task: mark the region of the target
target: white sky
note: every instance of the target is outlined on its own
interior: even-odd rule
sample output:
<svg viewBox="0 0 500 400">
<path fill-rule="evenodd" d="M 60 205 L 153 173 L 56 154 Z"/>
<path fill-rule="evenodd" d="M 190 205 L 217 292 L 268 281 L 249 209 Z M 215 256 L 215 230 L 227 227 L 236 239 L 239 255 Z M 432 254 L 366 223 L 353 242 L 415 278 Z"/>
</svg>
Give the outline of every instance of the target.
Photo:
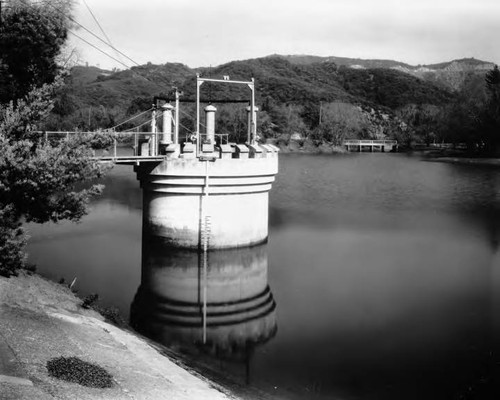
<svg viewBox="0 0 500 400">
<path fill-rule="evenodd" d="M 140 64 L 150 61 L 156 64 L 180 62 L 191 67 L 218 65 L 229 61 L 260 57 L 272 54 L 303 54 L 360 58 L 392 59 L 412 64 L 427 64 L 469 57 L 500 63 L 500 0 L 254 0 L 85 0 L 115 47 Z M 73 36 L 70 42 L 79 49 L 80 63 L 88 61 L 90 65 L 98 65 L 102 68 L 124 67 Z M 98 36 L 103 36 L 84 4 L 84 0 L 76 0 L 75 19 Z M 75 32 L 117 58 L 116 53 L 80 28 Z M 124 63 L 131 66 L 132 62 L 122 57 Z"/>
</svg>

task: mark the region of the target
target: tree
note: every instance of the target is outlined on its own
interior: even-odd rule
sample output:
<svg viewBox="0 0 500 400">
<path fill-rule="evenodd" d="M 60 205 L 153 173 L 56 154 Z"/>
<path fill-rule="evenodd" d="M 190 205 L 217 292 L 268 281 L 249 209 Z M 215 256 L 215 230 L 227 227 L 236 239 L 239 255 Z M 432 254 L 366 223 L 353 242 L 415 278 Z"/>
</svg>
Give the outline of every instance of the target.
<svg viewBox="0 0 500 400">
<path fill-rule="evenodd" d="M 498 67 L 498 65 L 495 65 L 493 69 L 487 73 L 485 78 L 486 84 L 486 86 L 491 95 L 492 95 L 493 99 L 497 101 L 500 100 L 500 71 Z"/>
<path fill-rule="evenodd" d="M 456 95 L 454 101 L 444 108 L 441 124 L 438 134 L 441 139 L 446 142 L 456 143 L 465 143 L 469 151 L 474 152 L 484 152 L 486 144 L 484 132 L 481 126 L 484 112 L 487 101 L 487 94 L 484 76 L 472 75 L 465 83 L 461 89 Z"/>
<path fill-rule="evenodd" d="M 32 2 L 25 0 L 14 0 L 9 3 L 9 7 L 3 14 L 0 35 L 0 103 L 5 103 L 11 100 L 20 98 L 27 94 L 31 89 L 53 81 L 61 69 L 57 63 L 57 58 L 60 54 L 67 37 L 69 20 L 64 16 L 71 8 L 71 0 L 50 2 L 49 5 Z"/>
<path fill-rule="evenodd" d="M 310 133 L 309 138 L 317 142 L 329 142 L 339 146 L 342 145 L 343 141 L 348 138 L 355 138 L 363 136 L 367 129 L 367 121 L 360 107 L 348 103 L 340 102 L 327 103 L 322 105 L 321 118 L 321 123 Z"/>
<path fill-rule="evenodd" d="M 62 78 L 55 78 L 58 68 L 55 59 L 63 43 L 65 36 L 58 25 L 48 25 L 53 29 L 52 34 L 47 30 L 47 20 L 38 17 L 46 14 L 42 6 L 22 6 L 20 1 L 10 12 L 4 23 L 1 42 L 4 47 L 6 43 L 18 43 L 20 48 L 2 55 L 3 72 L 7 71 L 10 75 L 9 92 L 2 91 L 4 105 L 0 105 L 0 274 L 10 276 L 25 263 L 24 247 L 27 241 L 22 226 L 23 221 L 41 223 L 66 219 L 78 221 L 86 212 L 86 206 L 90 198 L 102 190 L 102 186 L 88 183 L 102 176 L 106 168 L 93 159 L 93 145 L 106 142 L 107 135 L 95 134 L 77 135 L 60 138 L 47 138 L 36 129 L 47 117 L 54 106 L 53 97 L 55 91 L 62 83 Z M 17 42 L 11 33 L 17 31 L 23 37 Z M 37 34 L 50 43 L 40 44 Z M 27 25 L 26 32 L 20 28 L 24 21 Z M 47 51 L 32 48 L 42 45 Z M 20 63 L 18 72 L 15 66 L 16 62 Z M 24 53 L 26 60 L 21 60 Z"/>
<path fill-rule="evenodd" d="M 499 136 L 500 126 L 500 70 L 496 64 L 493 69 L 487 73 L 485 78 L 486 88 L 488 98 L 481 119 L 481 129 L 484 133 L 487 151 L 491 153 L 500 151 L 499 146 L 500 140 Z"/>
<path fill-rule="evenodd" d="M 442 109 L 438 106 L 427 104 L 422 104 L 418 105 L 414 104 L 409 104 L 399 109 L 398 109 L 396 114 L 399 119 L 405 123 L 401 126 L 396 135 L 396 139 L 402 143 L 407 147 L 412 147 L 414 142 L 424 143 L 428 146 L 436 139 L 440 121 L 442 117 Z"/>
<path fill-rule="evenodd" d="M 83 183 L 103 177 L 106 168 L 93 159 L 92 145 L 96 142 L 96 138 L 90 135 L 75 135 L 58 139 L 46 140 L 45 136 L 36 131 L 37 123 L 44 119 L 50 111 L 53 103 L 50 97 L 54 89 L 52 85 L 46 85 L 32 91 L 27 97 L 0 109 L 0 213 L 3 229 L 0 233 L 0 270 L 13 272 L 15 267 L 21 267 L 24 260 L 21 253 L 25 240 L 20 224 L 21 221 L 44 223 L 50 221 L 56 222 L 65 219 L 78 221 L 86 212 L 86 207 L 91 197 L 99 193 L 103 188 L 99 185 Z"/>
</svg>

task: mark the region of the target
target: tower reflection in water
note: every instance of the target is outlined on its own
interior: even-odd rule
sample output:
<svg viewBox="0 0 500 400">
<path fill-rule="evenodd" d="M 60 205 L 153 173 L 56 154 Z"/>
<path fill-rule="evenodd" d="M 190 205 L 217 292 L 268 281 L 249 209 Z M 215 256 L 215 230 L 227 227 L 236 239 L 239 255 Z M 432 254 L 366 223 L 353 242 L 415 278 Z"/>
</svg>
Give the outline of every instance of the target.
<svg viewBox="0 0 500 400">
<path fill-rule="evenodd" d="M 248 381 L 250 359 L 256 347 L 270 340 L 277 333 L 276 312 L 276 305 L 267 281 L 267 245 L 231 250 L 211 251 L 207 253 L 207 274 L 205 279 L 202 253 L 180 249 L 174 249 L 155 243 L 149 239 L 143 240 L 142 274 L 141 283 L 131 308 L 131 324 L 138 331 L 160 343 L 190 355 L 209 355 L 212 360 L 217 360 L 217 366 L 221 367 L 224 361 L 244 365 Z M 206 329 L 204 333 L 204 317 L 203 308 L 206 287 Z"/>
</svg>

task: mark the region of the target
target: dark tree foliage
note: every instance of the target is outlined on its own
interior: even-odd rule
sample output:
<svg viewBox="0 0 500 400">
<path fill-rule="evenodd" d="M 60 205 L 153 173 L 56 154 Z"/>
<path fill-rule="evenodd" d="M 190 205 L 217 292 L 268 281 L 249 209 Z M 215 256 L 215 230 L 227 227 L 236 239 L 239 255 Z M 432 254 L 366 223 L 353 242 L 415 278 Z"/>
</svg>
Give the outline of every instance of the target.
<svg viewBox="0 0 500 400">
<path fill-rule="evenodd" d="M 487 88 L 490 92 L 494 98 L 494 100 L 499 100 L 500 92 L 499 93 L 500 87 L 500 71 L 498 67 L 498 65 L 495 65 L 493 69 L 487 73 L 485 79 Z"/>
<path fill-rule="evenodd" d="M 6 205 L 0 204 L 0 276 L 4 276 L 8 277 L 15 274 L 16 269 L 21 265 L 24 265 L 26 257 L 24 251 L 24 246 L 26 245 L 27 237 L 16 215 L 15 208 L 11 205 Z"/>
<path fill-rule="evenodd" d="M 338 70 L 339 81 L 341 81 L 345 90 L 352 95 L 358 97 L 366 99 L 367 101 L 385 106 L 395 110 L 408 104 L 443 104 L 448 102 L 452 99 L 452 95 L 445 90 L 422 80 L 405 73 L 388 69 L 355 69 L 343 67 Z"/>
<path fill-rule="evenodd" d="M 500 70 L 496 64 L 493 69 L 486 74 L 485 80 L 488 99 L 483 112 L 482 115 L 480 127 L 484 134 L 484 138 L 486 147 L 486 151 L 492 153 L 500 151 Z"/>
<path fill-rule="evenodd" d="M 13 1 L 8 10 L 3 13 L 3 19 L 0 34 L 0 85 L 2 85 L 0 92 L 0 104 L 22 97 L 28 93 L 32 87 L 37 87 L 43 84 L 52 82 L 60 71 L 56 59 L 67 37 L 67 20 L 62 13 L 58 13 L 50 7 L 27 1 Z"/>
<path fill-rule="evenodd" d="M 500 151 L 500 72 L 497 65 L 482 77 L 476 77 L 468 82 L 457 95 L 455 100 L 445 107 L 445 112 L 441 119 L 441 128 L 440 133 L 444 141 L 456 143 L 465 143 L 469 151 L 478 154 L 497 155 Z"/>
</svg>

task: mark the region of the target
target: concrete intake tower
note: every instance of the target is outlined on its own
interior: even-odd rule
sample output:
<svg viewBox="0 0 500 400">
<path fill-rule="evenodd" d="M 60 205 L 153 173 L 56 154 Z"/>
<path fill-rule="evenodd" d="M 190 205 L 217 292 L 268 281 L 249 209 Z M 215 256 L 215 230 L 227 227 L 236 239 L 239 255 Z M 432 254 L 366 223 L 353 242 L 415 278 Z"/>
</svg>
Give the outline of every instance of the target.
<svg viewBox="0 0 500 400">
<path fill-rule="evenodd" d="M 196 132 L 183 143 L 179 142 L 179 95 L 176 93 L 176 105 L 163 104 L 163 131 L 157 134 L 153 116 L 152 134 L 148 141 L 143 141 L 138 148 L 141 156 L 164 156 L 161 162 L 138 162 L 135 169 L 143 191 L 143 241 L 151 237 L 173 247 L 193 249 L 221 249 L 251 246 L 268 241 L 268 204 L 269 192 L 278 170 L 278 147 L 257 143 L 254 81 L 238 81 L 201 78 L 197 75 L 196 118 Z M 206 132 L 200 133 L 200 87 L 206 81 L 224 84 L 241 84 L 249 87 L 251 94 L 248 108 L 248 132 L 246 144 L 231 143 L 227 139 L 227 135 L 215 134 L 215 121 L 216 107 L 209 105 L 204 108 Z"/>
</svg>

